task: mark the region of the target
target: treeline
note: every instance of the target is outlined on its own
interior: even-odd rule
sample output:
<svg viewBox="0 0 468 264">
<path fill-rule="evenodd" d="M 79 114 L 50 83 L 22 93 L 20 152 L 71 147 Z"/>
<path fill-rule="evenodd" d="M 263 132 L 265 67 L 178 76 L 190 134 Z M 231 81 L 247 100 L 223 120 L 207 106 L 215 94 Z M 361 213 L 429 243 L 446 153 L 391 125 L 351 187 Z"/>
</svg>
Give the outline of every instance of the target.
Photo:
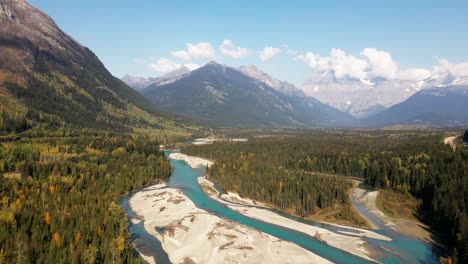
<svg viewBox="0 0 468 264">
<path fill-rule="evenodd" d="M 128 223 L 122 208 L 116 204 L 124 194 L 156 180 L 163 180 L 170 176 L 171 169 L 170 164 L 159 150 L 159 142 L 130 134 L 119 134 L 84 129 L 70 133 L 74 135 L 53 136 L 53 132 L 46 137 L 18 137 L 13 141 L 0 143 L 0 263 L 141 263 L 141 259 L 134 257 L 128 242 Z"/>
<path fill-rule="evenodd" d="M 423 209 L 426 221 L 442 233 L 448 235 L 448 243 L 452 251 L 455 263 L 468 263 L 468 148 L 458 148 L 454 152 L 450 146 L 443 144 L 443 133 L 428 132 L 403 132 L 399 133 L 385 132 L 322 132 L 318 131 L 294 135 L 259 138 L 251 138 L 248 143 L 217 142 L 212 145 L 187 147 L 184 151 L 192 155 L 202 156 L 215 160 L 215 164 L 209 171 L 209 175 L 224 188 L 237 191 L 244 195 L 281 206 L 287 199 L 287 205 L 298 204 L 304 209 L 303 213 L 309 212 L 303 198 L 311 193 L 315 206 L 321 207 L 317 197 L 326 198 L 325 206 L 329 206 L 332 202 L 346 201 L 340 197 L 348 185 L 335 178 L 329 178 L 323 182 L 317 179 L 316 173 L 360 177 L 373 187 L 390 189 L 411 194 L 423 201 Z M 335 189 L 329 186 L 332 181 L 336 181 Z M 314 197 L 313 193 L 320 194 Z"/>
<path fill-rule="evenodd" d="M 281 146 L 285 141 L 272 141 L 275 145 L 263 144 L 261 139 L 244 144 L 240 143 L 218 143 L 197 147 L 193 146 L 185 148 L 184 152 L 192 155 L 203 156 L 217 161 L 208 171 L 209 178 L 221 185 L 224 189 L 237 192 L 242 195 L 260 201 L 272 204 L 279 208 L 286 210 L 292 210 L 297 215 L 306 217 L 320 209 L 331 207 L 337 203 L 342 204 L 350 202 L 346 191 L 351 187 L 351 182 L 344 178 L 340 177 L 312 174 L 306 171 L 287 167 L 283 162 L 291 149 L 283 149 Z"/>
</svg>

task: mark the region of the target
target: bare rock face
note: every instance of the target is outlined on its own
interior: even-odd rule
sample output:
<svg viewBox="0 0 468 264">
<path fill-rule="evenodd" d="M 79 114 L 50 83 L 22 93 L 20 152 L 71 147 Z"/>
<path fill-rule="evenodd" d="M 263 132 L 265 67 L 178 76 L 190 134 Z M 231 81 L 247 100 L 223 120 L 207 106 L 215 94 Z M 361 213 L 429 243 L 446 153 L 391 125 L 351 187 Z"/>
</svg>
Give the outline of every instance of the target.
<svg viewBox="0 0 468 264">
<path fill-rule="evenodd" d="M 15 20 L 17 19 L 13 12 L 12 11 L 7 5 L 2 2 L 0 2 L 0 20 L 6 20 L 8 19 Z"/>
<path fill-rule="evenodd" d="M 31 67 L 34 60 L 28 57 L 35 56 L 40 52 L 47 53 L 51 60 L 59 60 L 59 58 L 68 58 L 74 63 L 78 65 L 84 65 L 87 61 L 92 60 L 99 64 L 95 55 L 61 30 L 49 16 L 32 6 L 26 0 L 0 0 L 0 18 L 1 22 L 0 33 L 0 51 L 4 57 L 11 56 L 13 60 L 20 61 L 27 63 L 24 67 Z M 0 70 L 2 65 L 0 63 Z M 11 67 L 11 65 L 6 66 Z"/>
</svg>

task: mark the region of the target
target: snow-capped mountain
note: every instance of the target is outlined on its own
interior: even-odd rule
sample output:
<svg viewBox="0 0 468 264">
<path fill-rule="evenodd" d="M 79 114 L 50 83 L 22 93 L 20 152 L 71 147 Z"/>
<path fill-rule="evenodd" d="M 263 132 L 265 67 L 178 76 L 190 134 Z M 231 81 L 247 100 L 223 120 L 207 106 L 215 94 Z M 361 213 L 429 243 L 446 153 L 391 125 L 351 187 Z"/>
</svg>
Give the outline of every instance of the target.
<svg viewBox="0 0 468 264">
<path fill-rule="evenodd" d="M 305 96 L 300 90 L 296 91 L 303 96 L 289 95 L 278 90 L 278 86 L 274 88 L 267 84 L 265 80 L 277 85 L 281 82 L 263 73 L 262 80 L 253 77 L 235 68 L 219 64 L 212 61 L 173 82 L 161 85 L 154 83 L 141 91 L 146 98 L 166 111 L 208 124 L 219 126 L 248 127 L 282 126 L 293 127 L 320 127 L 341 126 L 352 120 L 351 116 L 310 97 Z"/>
<path fill-rule="evenodd" d="M 157 78 L 148 78 L 140 77 L 129 75 L 128 74 L 124 76 L 120 79 L 124 82 L 129 86 L 138 91 L 144 88 L 157 81 L 159 79 Z"/>
<path fill-rule="evenodd" d="M 287 95 L 304 95 L 303 92 L 294 85 L 288 82 L 281 81 L 268 75 L 260 70 L 256 66 L 252 65 L 248 67 L 243 66 L 239 67 L 238 70 L 251 77 L 260 81 L 261 81 L 274 89 Z"/>
<path fill-rule="evenodd" d="M 192 71 L 186 66 L 182 66 L 178 68 L 159 77 L 151 78 L 138 77 L 129 75 L 128 74 L 121 78 L 126 84 L 138 91 L 139 91 L 155 83 L 158 85 L 162 85 L 171 83 L 183 77 Z"/>
<path fill-rule="evenodd" d="M 441 87 L 464 84 L 468 83 L 468 77 L 454 77 L 449 75 L 441 76 L 435 76 L 419 81 L 393 80 L 382 79 L 362 80 L 350 78 L 337 79 L 332 71 L 327 71 L 319 73 L 315 73 L 305 82 L 299 87 L 308 95 L 314 97 L 322 102 L 348 113 L 358 118 L 362 118 L 376 114 L 385 109 L 404 101 L 422 89 L 433 87 Z"/>
</svg>

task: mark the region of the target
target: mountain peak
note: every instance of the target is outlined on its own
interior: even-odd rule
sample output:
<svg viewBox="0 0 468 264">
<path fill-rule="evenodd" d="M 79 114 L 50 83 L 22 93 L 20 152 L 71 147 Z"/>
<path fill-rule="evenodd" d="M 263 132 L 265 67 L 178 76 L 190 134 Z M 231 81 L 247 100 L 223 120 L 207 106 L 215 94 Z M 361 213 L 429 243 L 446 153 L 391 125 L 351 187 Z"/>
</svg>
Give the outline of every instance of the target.
<svg viewBox="0 0 468 264">
<path fill-rule="evenodd" d="M 242 66 L 237 69 L 247 75 L 262 82 L 276 90 L 284 94 L 289 95 L 302 95 L 302 91 L 298 89 L 292 84 L 287 82 L 281 81 L 270 76 L 266 73 L 257 68 L 254 64 L 247 67 Z"/>
<path fill-rule="evenodd" d="M 206 64 L 204 65 L 206 66 L 210 65 L 215 66 L 222 66 L 222 65 L 214 60 L 212 60 Z"/>
</svg>

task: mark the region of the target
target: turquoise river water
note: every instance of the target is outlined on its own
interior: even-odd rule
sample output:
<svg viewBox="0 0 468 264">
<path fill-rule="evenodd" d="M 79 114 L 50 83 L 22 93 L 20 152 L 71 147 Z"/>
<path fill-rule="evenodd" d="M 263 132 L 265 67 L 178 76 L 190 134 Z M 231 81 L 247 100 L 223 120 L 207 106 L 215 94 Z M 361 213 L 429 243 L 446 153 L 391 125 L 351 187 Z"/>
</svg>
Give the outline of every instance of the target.
<svg viewBox="0 0 468 264">
<path fill-rule="evenodd" d="M 198 182 L 197 177 L 205 175 L 206 167 L 194 169 L 189 166 L 183 161 L 170 159 L 173 170 L 168 187 L 180 189 L 197 207 L 215 214 L 220 217 L 228 219 L 264 232 L 281 239 L 290 241 L 335 263 L 344 263 L 348 264 L 361 263 L 369 263 L 369 261 L 322 243 L 309 235 L 251 218 L 245 216 L 228 208 L 223 204 L 205 195 Z M 355 207 L 359 212 L 367 217 L 379 228 L 376 232 L 391 238 L 392 242 L 370 239 L 366 239 L 368 246 L 378 253 L 377 260 L 382 263 L 439 263 L 439 256 L 432 245 L 423 241 L 400 234 L 387 227 L 376 217 L 359 204 L 353 203 Z M 170 263 L 169 258 L 162 248 L 160 243 L 157 239 L 146 232 L 143 226 L 143 222 L 136 224 L 129 223 L 129 229 L 137 249 L 145 255 L 154 257 L 158 264 Z M 340 230 L 355 233 L 354 229 L 349 229 L 302 219 L 273 210 L 273 211 L 291 219 L 312 225 L 319 226 L 334 232 Z M 128 200 L 133 194 L 129 194 L 120 201 L 129 218 L 137 218 L 129 205 Z M 170 151 L 165 153 L 169 155 Z"/>
</svg>

